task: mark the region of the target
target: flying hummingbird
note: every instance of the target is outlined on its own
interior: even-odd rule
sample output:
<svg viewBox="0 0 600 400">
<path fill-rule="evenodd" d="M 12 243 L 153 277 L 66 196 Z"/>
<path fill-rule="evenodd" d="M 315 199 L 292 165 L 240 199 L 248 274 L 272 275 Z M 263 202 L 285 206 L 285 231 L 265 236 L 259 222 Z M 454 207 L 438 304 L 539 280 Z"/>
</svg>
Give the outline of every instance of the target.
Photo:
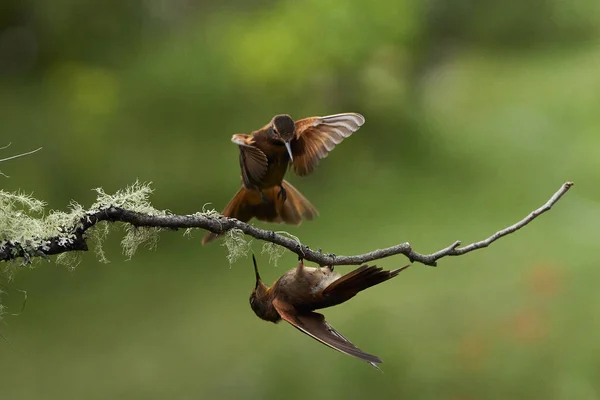
<svg viewBox="0 0 600 400">
<path fill-rule="evenodd" d="M 361 291 L 395 277 L 409 266 L 389 271 L 385 271 L 378 267 L 364 265 L 347 274 L 342 276 L 334 271 L 332 267 L 317 268 L 305 267 L 301 258 L 297 267 L 292 269 L 279 278 L 271 287 L 267 286 L 262 282 L 254 255 L 253 260 L 256 278 L 256 285 L 250 297 L 250 305 L 257 316 L 264 320 L 276 323 L 283 319 L 299 330 L 320 342 L 334 349 L 346 354 L 363 360 L 378 369 L 377 364 L 383 362 L 379 357 L 363 352 L 337 331 L 327 322 L 322 314 L 314 312 L 314 310 L 334 306 L 347 301 Z"/>
<path fill-rule="evenodd" d="M 283 179 L 289 165 L 297 175 L 304 176 L 310 174 L 318 164 L 335 146 L 362 126 L 366 120 L 362 115 L 355 113 L 344 113 L 329 116 L 305 118 L 295 121 L 287 114 L 277 115 L 264 127 L 249 134 L 234 134 L 231 141 L 239 146 L 239 161 L 241 170 L 242 186 L 223 210 L 222 215 L 246 222 L 255 217 L 262 221 L 299 225 L 303 219 L 312 220 L 318 213 L 315 207 L 295 188 L 288 182 Z M 208 232 L 201 243 L 206 244 L 217 238 L 218 235 Z"/>
</svg>

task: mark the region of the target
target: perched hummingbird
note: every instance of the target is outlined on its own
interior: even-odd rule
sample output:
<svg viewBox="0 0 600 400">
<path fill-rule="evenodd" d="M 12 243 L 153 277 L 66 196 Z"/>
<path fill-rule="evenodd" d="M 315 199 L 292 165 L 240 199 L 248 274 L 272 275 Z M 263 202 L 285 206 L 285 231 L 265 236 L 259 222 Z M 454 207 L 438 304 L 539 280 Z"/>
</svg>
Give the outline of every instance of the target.
<svg viewBox="0 0 600 400">
<path fill-rule="evenodd" d="M 323 315 L 312 310 L 334 306 L 342 303 L 352 298 L 359 292 L 396 276 L 409 266 L 389 271 L 385 271 L 378 267 L 364 265 L 343 276 L 333 271 L 333 267 L 316 268 L 304 266 L 302 259 L 296 268 L 292 269 L 279 278 L 271 287 L 266 286 L 261 280 L 254 255 L 253 259 L 256 278 L 256 285 L 250 297 L 250 305 L 257 316 L 264 320 L 276 323 L 283 319 L 301 331 L 322 343 L 345 354 L 361 359 L 378 369 L 377 363 L 383 363 L 379 357 L 363 352 L 337 331 L 326 321 Z"/>
<path fill-rule="evenodd" d="M 283 179 L 289 165 L 297 175 L 304 176 L 310 174 L 318 164 L 335 146 L 362 126 L 366 120 L 362 115 L 355 113 L 345 113 L 328 116 L 304 118 L 295 122 L 288 114 L 276 115 L 266 126 L 249 134 L 234 134 L 231 141 L 238 145 L 240 152 L 239 161 L 241 169 L 242 186 L 222 212 L 223 216 L 232 217 L 245 222 L 254 217 L 262 221 L 284 223 L 298 225 L 304 219 L 310 220 L 318 214 L 316 208 L 296 189 Z M 207 244 L 219 236 L 209 232 L 203 239 L 202 244 Z"/>
</svg>

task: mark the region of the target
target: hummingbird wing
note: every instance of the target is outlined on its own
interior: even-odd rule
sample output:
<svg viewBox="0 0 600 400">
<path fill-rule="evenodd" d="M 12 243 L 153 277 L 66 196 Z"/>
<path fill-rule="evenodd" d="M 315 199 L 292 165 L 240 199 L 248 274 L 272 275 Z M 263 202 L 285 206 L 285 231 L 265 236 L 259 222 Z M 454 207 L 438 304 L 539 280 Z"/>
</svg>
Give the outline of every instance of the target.
<svg viewBox="0 0 600 400">
<path fill-rule="evenodd" d="M 393 270 L 383 270 L 381 267 L 364 265 L 342 276 L 330 283 L 308 302 L 302 304 L 302 307 L 312 310 L 321 309 L 334 306 L 345 302 L 352 298 L 361 291 L 395 277 L 408 266 Z"/>
<path fill-rule="evenodd" d="M 364 360 L 372 366 L 379 370 L 377 364 L 384 362 L 378 357 L 364 352 L 355 346 L 327 322 L 322 314 L 313 312 L 298 313 L 296 309 L 290 304 L 275 298 L 272 304 L 283 319 L 299 330 L 320 342 L 336 350 L 348 355 Z"/>
<path fill-rule="evenodd" d="M 364 265 L 344 275 L 331 283 L 323 289 L 321 299 L 318 303 L 310 305 L 315 309 L 330 307 L 344 302 L 353 297 L 361 291 L 395 277 L 402 271 L 409 267 L 407 266 L 393 270 L 383 270 L 381 267 Z"/>
<path fill-rule="evenodd" d="M 260 186 L 267 171 L 268 163 L 267 157 L 260 149 L 255 146 L 252 136 L 243 134 L 237 134 L 232 136 L 232 142 L 239 145 L 240 153 L 239 159 L 242 175 L 242 179 L 245 187 L 250 188 Z"/>
<path fill-rule="evenodd" d="M 318 164 L 319 160 L 326 157 L 330 151 L 345 138 L 349 136 L 363 125 L 365 121 L 364 117 L 357 113 L 345 113 L 321 117 L 312 117 L 299 120 L 295 122 L 296 132 L 296 137 L 290 143 L 292 149 L 293 159 L 293 168 L 296 174 L 303 176 L 310 174 Z"/>
</svg>

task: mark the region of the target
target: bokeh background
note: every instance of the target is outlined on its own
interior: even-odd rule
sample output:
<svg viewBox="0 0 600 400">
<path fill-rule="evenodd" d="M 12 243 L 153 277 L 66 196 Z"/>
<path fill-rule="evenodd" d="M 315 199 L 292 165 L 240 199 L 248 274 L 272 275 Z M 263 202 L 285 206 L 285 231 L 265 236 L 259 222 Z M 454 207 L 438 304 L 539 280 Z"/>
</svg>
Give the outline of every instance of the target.
<svg viewBox="0 0 600 400">
<path fill-rule="evenodd" d="M 465 243 L 482 239 L 538 207 L 568 179 L 577 185 L 554 209 L 527 227 L 484 250 L 441 261 L 437 269 L 416 264 L 395 279 L 325 313 L 332 325 L 363 349 L 384 358 L 383 375 L 359 361 L 330 350 L 283 323 L 277 326 L 257 320 L 247 302 L 254 280 L 250 257 L 229 266 L 223 246 L 200 247 L 201 231 L 187 238 L 180 232 L 163 232 L 157 251 L 142 249 L 128 262 L 120 251 L 120 230 L 113 231 L 105 245 L 110 264 L 99 263 L 90 251 L 75 270 L 49 262 L 22 269 L 7 287 L 28 290 L 28 304 L 20 316 L 5 315 L 0 331 L 13 345 L 0 341 L 0 391 L 2 399 L 297 399 L 316 398 L 507 399 L 600 399 L 600 320 L 598 251 L 600 156 L 600 2 L 593 0 L 486 0 L 370 0 L 233 0 L 228 2 L 175 0 L 92 1 L 88 0 L 32 1 L 4 0 L 0 3 L 0 146 L 12 142 L 0 158 L 43 146 L 40 153 L 1 164 L 3 190 L 22 190 L 48 202 L 50 209 L 65 209 L 71 198 L 86 206 L 95 200 L 94 187 L 113 192 L 137 180 L 154 182 L 153 205 L 177 213 L 194 213 L 208 203 L 220 211 L 239 186 L 238 151 L 230 141 L 231 134 L 255 130 L 279 112 L 298 118 L 357 110 L 368 122 L 326 158 L 310 178 L 289 177 L 320 211 L 320 218 L 299 227 L 278 227 L 327 252 L 351 255 L 408 240 L 418 252 L 433 252 L 459 239 Z M 263 277 L 269 282 L 296 264 L 296 256 L 287 253 L 276 266 L 259 255 Z M 22 295 L 7 288 L 2 300 L 10 313 L 19 311 Z M 379 261 L 384 268 L 402 267 L 408 261 L 400 256 Z M 253 243 L 258 255 L 263 244 Z"/>
</svg>

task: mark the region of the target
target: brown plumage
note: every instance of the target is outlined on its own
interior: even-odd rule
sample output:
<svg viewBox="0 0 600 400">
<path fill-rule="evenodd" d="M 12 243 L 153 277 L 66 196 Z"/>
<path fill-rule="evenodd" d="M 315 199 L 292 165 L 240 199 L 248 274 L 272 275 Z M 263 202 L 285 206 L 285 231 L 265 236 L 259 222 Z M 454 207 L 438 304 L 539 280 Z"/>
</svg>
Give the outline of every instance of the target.
<svg viewBox="0 0 600 400">
<path fill-rule="evenodd" d="M 365 121 L 362 115 L 355 113 L 346 113 L 320 117 L 312 117 L 294 121 L 288 114 L 277 115 L 264 127 L 249 134 L 235 134 L 231 141 L 239 146 L 240 153 L 239 160 L 242 178 L 242 187 L 225 208 L 222 214 L 228 217 L 233 217 L 245 222 L 254 217 L 263 221 L 284 223 L 297 225 L 301 223 L 302 219 L 311 220 L 318 214 L 317 209 L 298 191 L 283 179 L 289 165 L 297 175 L 304 176 L 310 174 L 318 164 L 335 146 L 362 126 Z M 207 244 L 219 236 L 208 232 L 201 243 Z"/>
<path fill-rule="evenodd" d="M 256 280 L 256 285 L 250 297 L 250 305 L 257 316 L 264 320 L 276 323 L 283 319 L 299 330 L 320 342 L 334 349 L 346 354 L 363 360 L 376 368 L 382 361 L 379 357 L 363 352 L 337 331 L 327 322 L 322 314 L 314 312 L 314 310 L 334 306 L 347 301 L 361 291 L 395 277 L 409 266 L 389 271 L 385 271 L 378 267 L 364 265 L 353 271 L 343 276 L 333 271 L 332 267 L 319 268 L 305 267 L 301 259 L 297 267 L 287 272 L 282 276 L 270 287 L 266 286 L 262 281 L 259 274 L 255 258 L 253 258 Z"/>
</svg>

